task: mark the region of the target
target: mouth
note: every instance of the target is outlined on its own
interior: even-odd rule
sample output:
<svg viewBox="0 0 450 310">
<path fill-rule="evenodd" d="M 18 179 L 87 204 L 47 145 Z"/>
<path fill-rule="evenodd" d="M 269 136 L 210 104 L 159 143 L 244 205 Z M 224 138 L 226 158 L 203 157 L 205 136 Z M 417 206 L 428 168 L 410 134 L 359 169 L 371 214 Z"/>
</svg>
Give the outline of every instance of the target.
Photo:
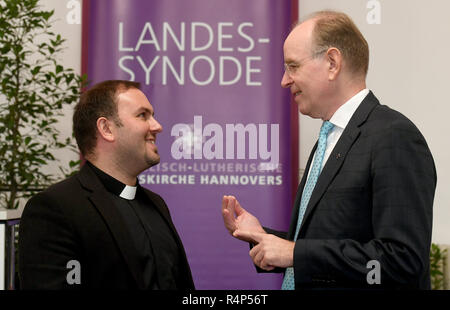
<svg viewBox="0 0 450 310">
<path fill-rule="evenodd" d="M 154 138 L 149 138 L 151 139 L 147 139 L 147 142 L 155 146 L 156 148 L 156 139 Z"/>
<path fill-rule="evenodd" d="M 149 146 L 153 153 L 158 154 L 158 148 L 156 144 L 156 139 L 152 138 L 154 139 L 148 139 L 147 142 L 148 143 L 151 145 Z"/>
<path fill-rule="evenodd" d="M 302 91 L 298 91 L 294 93 L 293 94 L 294 98 L 298 96 L 302 93 Z"/>
</svg>

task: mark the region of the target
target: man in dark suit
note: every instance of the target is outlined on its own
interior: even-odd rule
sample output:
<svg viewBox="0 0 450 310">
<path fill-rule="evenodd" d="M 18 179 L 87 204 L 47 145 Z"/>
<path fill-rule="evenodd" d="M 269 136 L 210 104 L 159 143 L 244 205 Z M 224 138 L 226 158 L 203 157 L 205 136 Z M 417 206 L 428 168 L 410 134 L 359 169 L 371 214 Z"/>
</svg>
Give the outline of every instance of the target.
<svg viewBox="0 0 450 310">
<path fill-rule="evenodd" d="M 249 255 L 260 270 L 285 272 L 282 289 L 321 288 L 411 288 L 426 289 L 430 288 L 429 267 L 429 255 L 432 227 L 432 210 L 436 181 L 436 172 L 432 156 L 424 138 L 414 124 L 403 115 L 379 103 L 373 93 L 366 88 L 365 80 L 368 68 L 369 52 L 367 42 L 349 17 L 342 13 L 326 11 L 315 14 L 292 30 L 284 44 L 285 73 L 281 82 L 282 86 L 290 89 L 301 113 L 323 121 L 318 142 L 312 151 L 296 195 L 290 227 L 287 233 L 263 228 L 257 218 L 245 210 L 233 196 L 223 196 L 222 209 L 225 226 L 233 236 L 253 244 Z"/>
<path fill-rule="evenodd" d="M 160 196 L 140 186 L 137 182 L 137 175 L 160 161 L 156 143 L 156 135 L 163 129 L 154 117 L 154 109 L 137 83 L 125 81 L 106 81 L 94 86 L 83 94 L 75 109 L 73 119 L 75 136 L 80 150 L 87 161 L 77 174 L 48 188 L 28 201 L 21 219 L 19 241 L 19 273 L 21 288 L 28 289 L 112 288 L 117 289 L 195 289 L 191 273 L 182 243 L 173 224 L 166 204 Z"/>
</svg>

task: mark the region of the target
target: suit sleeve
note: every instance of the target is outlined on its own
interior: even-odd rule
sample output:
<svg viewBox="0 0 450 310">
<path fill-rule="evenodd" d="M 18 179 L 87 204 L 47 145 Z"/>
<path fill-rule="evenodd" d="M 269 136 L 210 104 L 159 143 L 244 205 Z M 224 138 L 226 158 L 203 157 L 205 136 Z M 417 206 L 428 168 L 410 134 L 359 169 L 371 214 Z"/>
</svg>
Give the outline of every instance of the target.
<svg viewBox="0 0 450 310">
<path fill-rule="evenodd" d="M 373 239 L 364 243 L 349 239 L 322 240 L 312 239 L 297 239 L 294 254 L 294 268 L 296 285 L 300 287 L 305 284 L 313 282 L 318 275 L 326 275 L 320 281 L 357 283 L 357 285 L 366 285 L 369 270 L 367 264 L 372 260 L 379 262 L 381 274 L 380 281 L 384 286 L 424 288 L 422 284 L 429 279 L 429 249 L 431 241 L 433 200 L 436 183 L 436 172 L 433 159 L 424 138 L 417 129 L 409 120 L 401 118 L 396 120 L 375 135 L 371 152 L 371 169 L 370 173 L 372 202 L 370 206 L 359 206 L 363 208 L 371 208 L 371 218 Z"/>
<path fill-rule="evenodd" d="M 81 285 L 68 285 L 67 276 L 72 269 L 67 267 L 68 262 L 75 259 L 79 259 L 76 254 L 77 253 L 75 239 L 67 219 L 58 205 L 47 193 L 40 193 L 30 199 L 25 207 L 20 224 L 19 241 L 19 273 L 20 285 L 22 289 L 71 289 L 79 287 Z"/>
<path fill-rule="evenodd" d="M 272 234 L 278 237 L 283 239 L 287 239 L 287 232 L 275 230 L 271 229 L 272 228 L 263 227 L 263 228 L 268 234 Z"/>
</svg>

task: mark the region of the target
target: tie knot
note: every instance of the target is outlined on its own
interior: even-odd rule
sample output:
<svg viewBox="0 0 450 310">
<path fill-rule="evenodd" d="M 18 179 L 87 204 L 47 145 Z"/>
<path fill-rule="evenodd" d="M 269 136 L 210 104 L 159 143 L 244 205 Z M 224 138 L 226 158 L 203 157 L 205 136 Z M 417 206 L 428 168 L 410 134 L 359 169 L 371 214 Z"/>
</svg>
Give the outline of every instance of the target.
<svg viewBox="0 0 450 310">
<path fill-rule="evenodd" d="M 329 132 L 334 126 L 333 124 L 328 121 L 324 121 L 320 130 L 320 136 L 327 136 Z"/>
</svg>

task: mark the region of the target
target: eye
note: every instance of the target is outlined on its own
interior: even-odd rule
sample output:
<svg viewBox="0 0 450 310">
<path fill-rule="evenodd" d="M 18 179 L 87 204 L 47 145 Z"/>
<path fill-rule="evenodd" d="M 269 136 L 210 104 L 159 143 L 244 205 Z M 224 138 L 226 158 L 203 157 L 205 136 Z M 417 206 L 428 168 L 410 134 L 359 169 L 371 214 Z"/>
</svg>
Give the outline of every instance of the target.
<svg viewBox="0 0 450 310">
<path fill-rule="evenodd" d="M 300 65 L 296 63 L 292 62 L 290 63 L 286 63 L 284 64 L 285 70 L 286 71 L 289 73 L 293 73 L 298 69 Z"/>
<path fill-rule="evenodd" d="M 299 66 L 299 65 L 295 63 L 292 63 L 288 64 L 288 70 L 291 71 L 295 71 Z"/>
</svg>

